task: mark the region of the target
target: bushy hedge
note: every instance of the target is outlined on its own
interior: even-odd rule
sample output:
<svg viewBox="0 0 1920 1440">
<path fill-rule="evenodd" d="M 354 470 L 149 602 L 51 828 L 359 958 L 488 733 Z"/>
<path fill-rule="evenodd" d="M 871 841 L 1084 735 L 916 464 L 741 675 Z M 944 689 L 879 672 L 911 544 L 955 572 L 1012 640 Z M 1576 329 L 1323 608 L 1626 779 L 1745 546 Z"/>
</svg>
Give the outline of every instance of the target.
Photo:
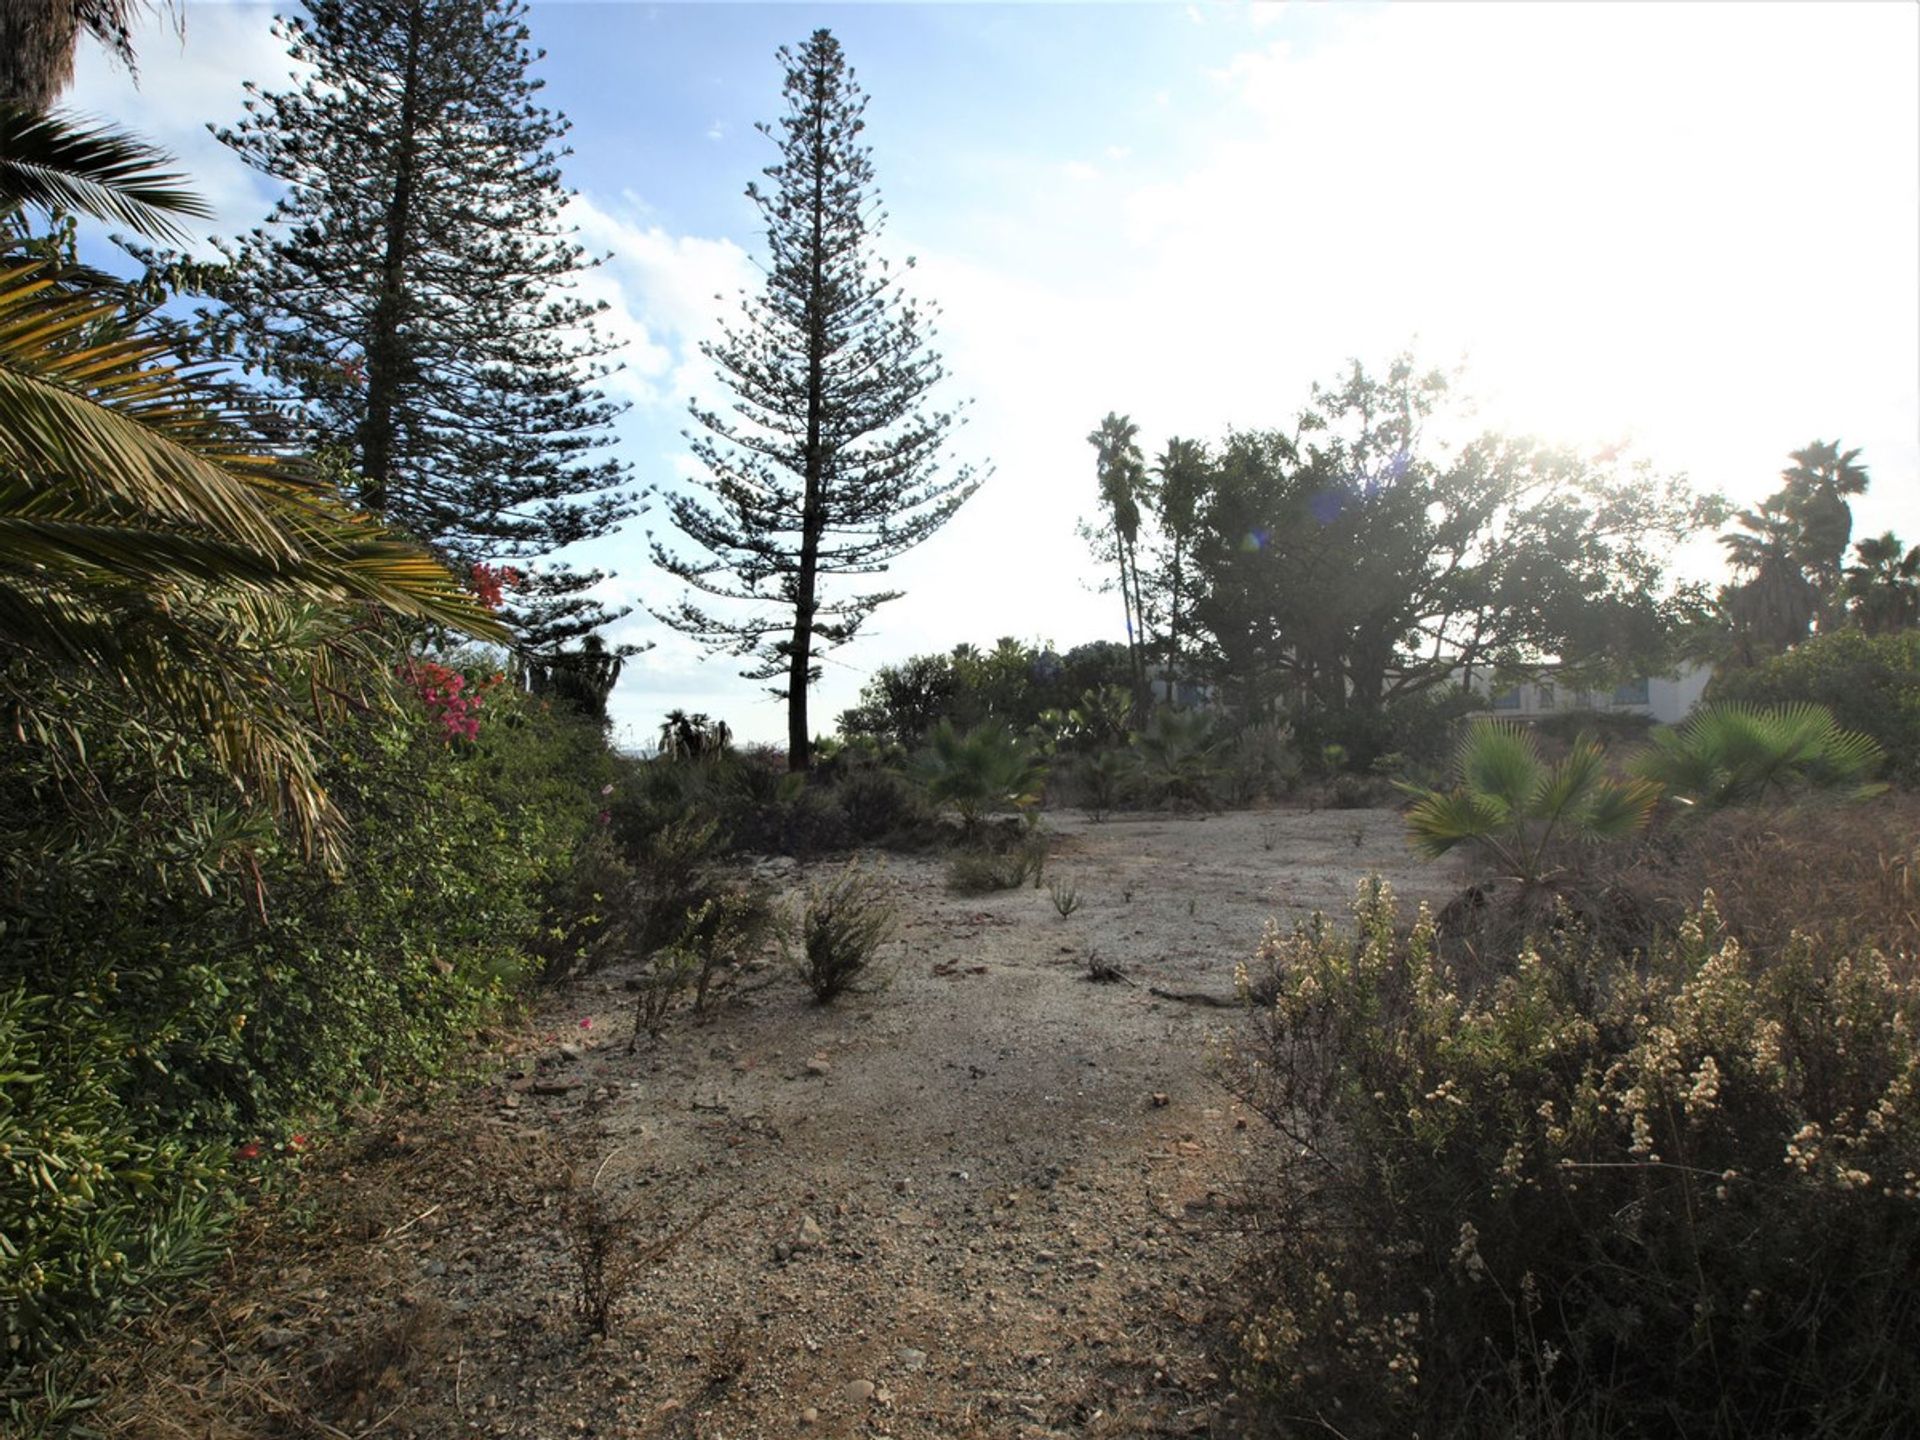
<svg viewBox="0 0 1920 1440">
<path fill-rule="evenodd" d="M 1430 923 L 1402 932 L 1387 889 L 1371 883 L 1359 895 L 1355 936 L 1323 924 L 1268 936 L 1246 980 L 1257 1004 L 1257 1039 L 1236 1057 L 1240 1087 L 1276 1128 L 1237 1356 L 1238 1377 L 1272 1432 L 1380 1436 L 1892 1436 L 1920 1412 L 1920 990 L 1912 963 L 1800 941 L 1764 960 L 1723 936 L 1710 901 L 1647 959 L 1601 952 L 1573 937 L 1519 953 L 1506 974 L 1471 994 L 1435 955 Z"/>
<path fill-rule="evenodd" d="M 1873 638 L 1855 630 L 1841 630 L 1811 639 L 1756 667 L 1715 676 L 1708 698 L 1769 706 L 1811 701 L 1828 709 L 1842 728 L 1871 736 L 1887 754 L 1886 776 L 1908 787 L 1920 786 L 1920 630 L 1910 629 Z"/>
<path fill-rule="evenodd" d="M 326 875 L 237 807 L 229 790 L 183 755 L 175 775 L 155 777 L 149 753 L 123 749 L 110 731 L 88 737 L 85 774 L 24 743 L 0 751 L 0 1233 L 0 1287 L 9 1363 L 17 1368 L 68 1346 L 87 1329 L 203 1259 L 224 1214 L 275 1155 L 300 1146 L 294 1135 L 375 1086 L 430 1074 L 501 1000 L 536 949 L 574 921 L 550 905 L 581 843 L 597 828 L 611 765 L 597 730 L 501 687 L 491 695 L 475 738 L 454 738 L 425 710 L 363 717 L 335 728 L 324 782 L 353 825 L 345 873 Z"/>
</svg>

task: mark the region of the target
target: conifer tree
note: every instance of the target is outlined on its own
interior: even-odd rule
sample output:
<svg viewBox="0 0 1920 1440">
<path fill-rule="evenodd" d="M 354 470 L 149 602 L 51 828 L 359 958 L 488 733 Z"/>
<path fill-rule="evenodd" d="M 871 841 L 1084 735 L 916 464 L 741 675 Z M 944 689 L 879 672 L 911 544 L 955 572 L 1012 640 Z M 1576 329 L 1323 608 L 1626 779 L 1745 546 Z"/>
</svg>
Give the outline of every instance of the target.
<svg viewBox="0 0 1920 1440">
<path fill-rule="evenodd" d="M 255 169 L 287 186 L 266 223 L 229 247 L 222 324 L 240 359 L 289 405 L 300 439 L 354 472 L 362 505 L 432 544 L 454 564 L 508 566 L 608 532 L 636 509 L 621 464 L 599 453 L 618 409 L 598 392 L 609 347 L 592 329 L 597 307 L 572 294 L 572 283 L 590 262 L 564 229 L 558 157 L 568 121 L 539 105 L 522 0 L 309 0 L 306 17 L 278 22 L 292 59 L 313 72 L 297 89 L 269 94 L 250 84 L 245 118 L 218 137 Z M 550 654 L 615 617 L 581 592 L 601 576 L 552 565 L 516 570 L 508 611 L 529 651 Z"/>
<path fill-rule="evenodd" d="M 968 468 L 943 476 L 938 457 L 957 415 L 926 404 L 944 372 L 923 313 L 901 290 L 872 245 L 882 226 L 869 150 L 860 143 L 866 102 L 835 38 L 822 28 L 795 53 L 783 47 L 785 115 L 759 130 L 778 144 L 781 156 L 747 192 L 766 222 L 769 253 L 764 291 L 744 303 L 744 321 L 702 349 L 734 396 L 729 414 L 692 406 L 702 433 L 689 437 L 704 474 L 699 491 L 669 499 L 672 521 L 696 551 L 684 556 L 654 544 L 656 563 L 703 594 L 751 606 L 745 615 L 715 614 L 686 598 L 657 617 L 719 651 L 749 658 L 746 678 L 781 680 L 772 692 L 789 704 L 789 766 L 804 771 L 809 763 L 808 689 L 819 677 L 818 655 L 851 641 L 873 610 L 901 592 L 825 593 L 824 580 L 876 574 L 943 525 L 977 486 Z"/>
</svg>

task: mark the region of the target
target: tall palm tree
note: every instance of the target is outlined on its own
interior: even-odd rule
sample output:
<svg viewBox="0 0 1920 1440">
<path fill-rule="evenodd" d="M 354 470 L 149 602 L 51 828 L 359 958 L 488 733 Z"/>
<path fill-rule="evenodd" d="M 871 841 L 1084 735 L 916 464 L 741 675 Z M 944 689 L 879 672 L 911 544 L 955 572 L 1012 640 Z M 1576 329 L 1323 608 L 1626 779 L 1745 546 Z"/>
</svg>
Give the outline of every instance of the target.
<svg viewBox="0 0 1920 1440">
<path fill-rule="evenodd" d="M 1745 577 L 1722 591 L 1722 603 L 1733 628 L 1737 660 L 1747 666 L 1783 652 L 1807 637 L 1820 611 L 1820 594 L 1801 563 L 1798 522 L 1786 512 L 1775 496 L 1753 510 L 1741 511 L 1735 518 L 1742 529 L 1719 537 L 1736 572 Z"/>
<path fill-rule="evenodd" d="M 1143 721 L 1148 703 L 1145 666 L 1146 633 L 1137 562 L 1137 547 L 1142 518 L 1141 501 L 1149 493 L 1145 462 L 1137 443 L 1138 429 L 1129 418 L 1110 412 L 1087 438 L 1097 451 L 1097 479 L 1112 529 L 1114 556 L 1118 567 L 1129 650 L 1134 675 L 1136 708 Z"/>
<path fill-rule="evenodd" d="M 1866 467 L 1858 463 L 1859 448 L 1841 451 L 1838 444 L 1816 440 L 1806 448 L 1789 453 L 1793 464 L 1782 472 L 1784 484 L 1776 499 L 1797 525 L 1796 555 L 1822 599 L 1821 628 L 1829 626 L 1840 591 L 1845 555 L 1851 537 L 1852 513 L 1845 497 L 1864 493 L 1870 483 Z"/>
<path fill-rule="evenodd" d="M 32 111 L 45 110 L 72 79 L 75 47 L 83 30 L 113 51 L 121 62 L 131 67 L 134 60 L 128 23 L 140 5 L 136 0 L 0 0 L 0 103 Z"/>
</svg>

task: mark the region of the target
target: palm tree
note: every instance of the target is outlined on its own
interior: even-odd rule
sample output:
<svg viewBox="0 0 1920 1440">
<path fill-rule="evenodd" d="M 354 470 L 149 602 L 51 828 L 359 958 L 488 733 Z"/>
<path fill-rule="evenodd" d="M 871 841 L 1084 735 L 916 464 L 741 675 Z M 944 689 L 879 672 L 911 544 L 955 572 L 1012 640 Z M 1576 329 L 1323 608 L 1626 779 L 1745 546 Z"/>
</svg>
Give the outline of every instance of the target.
<svg viewBox="0 0 1920 1440">
<path fill-rule="evenodd" d="M 1138 428 L 1127 418 L 1111 412 L 1087 438 L 1097 451 L 1097 478 L 1110 521 L 1115 559 L 1118 565 L 1129 652 L 1134 672 L 1136 712 L 1143 718 L 1147 705 L 1145 662 L 1145 625 L 1137 563 L 1137 545 L 1142 517 L 1140 500 L 1148 494 L 1148 479 L 1144 459 L 1137 444 Z"/>
<path fill-rule="evenodd" d="M 66 750 L 82 769 L 81 721 L 102 718 L 169 746 L 168 736 L 192 736 L 243 791 L 289 821 L 310 853 L 337 856 L 340 820 L 319 783 L 313 726 L 329 709 L 355 702 L 389 660 L 384 623 L 397 617 L 497 640 L 506 634 L 429 554 L 343 503 L 335 486 L 255 444 L 243 419 L 210 402 L 204 373 L 183 368 L 159 341 L 127 327 L 117 294 L 57 282 L 48 263 L 0 263 L 0 711 L 14 734 Z M 177 216 L 205 213 L 140 141 L 12 115 L 0 123 L 0 213 L 65 205 L 161 237 Z"/>
<path fill-rule="evenodd" d="M 1740 511 L 1735 518 L 1745 533 L 1736 531 L 1719 537 L 1735 570 L 1746 578 L 1722 591 L 1722 602 L 1734 632 L 1738 660 L 1749 667 L 1806 639 L 1821 608 L 1821 594 L 1802 566 L 1799 525 L 1775 496 L 1753 510 Z"/>
<path fill-rule="evenodd" d="M 1846 571 L 1844 590 L 1852 602 L 1851 614 L 1868 635 L 1888 634 L 1920 623 L 1920 545 L 1904 551 L 1901 542 L 1892 531 L 1856 543 L 1854 547 L 1859 563 Z"/>
<path fill-rule="evenodd" d="M 0 0 L 0 104 L 33 111 L 46 109 L 71 80 L 75 48 L 83 28 L 131 68 L 133 59 L 128 22 L 139 5 L 133 0 Z"/>
<path fill-rule="evenodd" d="M 1823 627 L 1828 615 L 1825 611 L 1839 593 L 1845 555 L 1851 535 L 1852 513 L 1844 497 L 1865 493 L 1869 479 L 1866 467 L 1857 463 L 1859 448 L 1842 452 L 1837 444 L 1816 440 L 1806 448 L 1789 453 L 1794 464 L 1783 471 L 1784 486 L 1775 498 L 1798 527 L 1797 556 L 1823 600 Z"/>
<path fill-rule="evenodd" d="M 1679 804 L 1704 810 L 1781 798 L 1805 789 L 1861 797 L 1885 788 L 1871 781 L 1883 758 L 1880 745 L 1865 735 L 1842 730 L 1828 710 L 1813 703 L 1764 708 L 1725 702 L 1699 709 L 1683 724 L 1653 732 L 1651 747 L 1636 758 L 1632 767 L 1637 775 L 1664 788 Z"/>
<path fill-rule="evenodd" d="M 1455 752 L 1455 788 L 1446 792 L 1402 786 L 1417 799 L 1407 813 L 1409 837 L 1417 848 L 1435 859 L 1463 843 L 1474 843 L 1496 862 L 1504 877 L 1517 881 L 1525 893 L 1557 877 L 1548 867 L 1556 838 L 1596 840 L 1623 836 L 1647 824 L 1661 793 L 1659 785 L 1647 779 L 1614 779 L 1606 773 L 1603 751 L 1591 737 L 1582 736 L 1557 765 L 1544 764 L 1533 732 L 1503 722 L 1482 720 L 1466 731 Z"/>
</svg>

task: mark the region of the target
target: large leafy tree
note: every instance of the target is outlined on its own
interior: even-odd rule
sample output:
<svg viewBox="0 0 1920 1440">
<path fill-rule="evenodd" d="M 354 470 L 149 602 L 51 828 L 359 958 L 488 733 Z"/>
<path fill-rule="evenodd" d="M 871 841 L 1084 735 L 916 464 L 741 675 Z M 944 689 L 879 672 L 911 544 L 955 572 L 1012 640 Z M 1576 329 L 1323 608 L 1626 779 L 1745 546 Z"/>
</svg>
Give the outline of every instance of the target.
<svg viewBox="0 0 1920 1440">
<path fill-rule="evenodd" d="M 636 509 L 621 464 L 602 454 L 616 410 L 595 387 L 608 346 L 592 329 L 596 309 L 570 289 L 588 262 L 562 225 L 558 153 L 568 122 L 536 103 L 535 59 L 519 0 L 314 0 L 304 17 L 280 22 L 292 58 L 312 71 L 300 88 L 270 94 L 252 86 L 245 119 L 218 134 L 248 164 L 287 187 L 265 224 L 230 247 L 225 328 L 241 359 L 289 403 L 302 442 L 338 455 L 357 478 L 357 502 L 429 543 L 458 565 L 539 560 L 575 542 L 607 534 Z M 530 568 L 509 610 L 529 651 L 548 654 L 614 618 L 582 593 L 601 576 L 551 563 Z"/>
<path fill-rule="evenodd" d="M 943 475 L 939 457 L 957 416 L 929 406 L 930 392 L 945 375 L 921 310 L 904 295 L 873 245 L 882 225 L 869 149 L 860 143 L 866 101 L 836 39 L 823 28 L 796 52 L 783 48 L 785 114 L 760 130 L 778 143 L 781 156 L 747 192 L 767 224 L 766 288 L 745 302 L 744 322 L 703 349 L 734 397 L 728 414 L 694 405 L 693 452 L 706 473 L 694 491 L 670 499 L 671 518 L 693 550 L 679 554 L 655 543 L 656 562 L 699 592 L 730 603 L 720 612 L 686 597 L 658 617 L 715 650 L 748 658 L 747 678 L 780 681 L 772 693 L 788 702 L 789 766 L 808 769 L 811 745 L 807 701 L 823 652 L 852 641 L 871 612 L 900 592 L 828 593 L 824 581 L 877 574 L 941 527 L 976 488 L 968 469 Z"/>
<path fill-rule="evenodd" d="M 1673 541 L 1718 515 L 1715 505 L 1692 496 L 1679 480 L 1620 470 L 1567 450 L 1492 432 L 1455 440 L 1432 432 L 1450 385 L 1441 374 L 1419 374 L 1404 357 L 1377 379 L 1356 365 L 1340 383 L 1315 390 L 1293 433 L 1235 434 L 1220 449 L 1201 510 L 1194 561 L 1203 588 L 1194 609 L 1220 671 L 1240 682 L 1240 700 L 1256 710 L 1283 697 L 1335 717 L 1372 714 L 1389 701 L 1455 682 L 1463 670 L 1515 669 L 1553 659 L 1604 669 L 1656 665 L 1690 596 L 1662 590 L 1664 559 Z"/>
</svg>

